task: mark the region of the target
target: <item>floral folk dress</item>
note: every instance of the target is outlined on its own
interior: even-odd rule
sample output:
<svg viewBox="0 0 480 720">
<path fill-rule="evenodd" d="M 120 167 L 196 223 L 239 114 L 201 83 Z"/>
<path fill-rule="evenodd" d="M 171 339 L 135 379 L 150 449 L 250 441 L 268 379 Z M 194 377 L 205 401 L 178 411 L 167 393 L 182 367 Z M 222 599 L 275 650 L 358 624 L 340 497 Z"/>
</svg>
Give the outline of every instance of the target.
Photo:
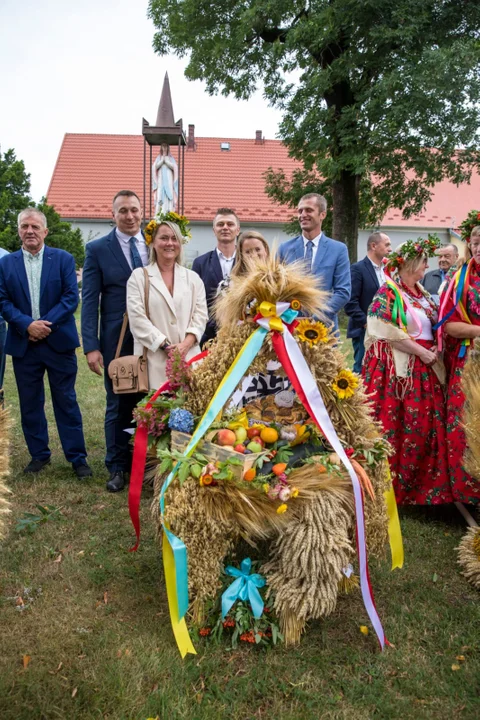
<svg viewBox="0 0 480 720">
<path fill-rule="evenodd" d="M 466 471 L 463 466 L 463 457 L 466 446 L 465 434 L 462 427 L 462 417 L 465 398 L 461 388 L 461 380 L 465 364 L 468 357 L 470 346 L 466 345 L 466 351 L 463 357 L 459 356 L 462 345 L 462 339 L 453 338 L 445 334 L 445 363 L 448 374 L 447 409 L 446 415 L 448 458 L 450 481 L 455 501 L 474 504 L 480 504 L 480 481 L 473 478 Z M 472 324 L 480 326 L 480 270 L 476 264 L 472 263 L 466 299 L 465 309 Z M 457 307 L 448 321 L 455 322 L 466 322 Z M 447 303 L 445 309 L 445 315 L 453 308 L 454 302 L 451 298 Z"/>
<path fill-rule="evenodd" d="M 383 425 L 386 437 L 394 448 L 394 453 L 389 459 L 397 504 L 412 504 L 427 505 L 449 503 L 453 502 L 448 475 L 446 444 L 444 395 L 441 383 L 434 370 L 423 363 L 417 356 L 400 353 L 408 362 L 406 371 L 400 377 L 397 372 L 395 353 L 391 342 L 385 338 L 400 339 L 397 334 L 402 332 L 392 318 L 391 303 L 388 286 L 383 285 L 376 294 L 368 312 L 367 329 L 373 336 L 366 352 L 362 371 L 367 390 L 371 397 L 376 417 Z M 415 297 L 402 285 L 403 293 L 423 330 L 415 340 L 429 350 L 434 344 L 432 328 L 437 318 L 433 301 L 420 291 Z M 412 335 L 416 326 L 410 312 L 407 312 L 407 331 Z M 408 334 L 404 332 L 403 339 L 408 339 Z"/>
</svg>

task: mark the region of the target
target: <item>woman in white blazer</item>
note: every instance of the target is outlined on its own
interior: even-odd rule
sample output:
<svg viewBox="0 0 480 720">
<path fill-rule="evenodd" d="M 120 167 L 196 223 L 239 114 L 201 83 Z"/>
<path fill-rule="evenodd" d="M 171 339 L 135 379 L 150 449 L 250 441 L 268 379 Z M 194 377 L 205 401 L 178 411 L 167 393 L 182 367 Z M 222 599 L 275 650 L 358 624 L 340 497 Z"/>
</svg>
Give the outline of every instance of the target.
<svg viewBox="0 0 480 720">
<path fill-rule="evenodd" d="M 127 307 L 130 329 L 134 338 L 134 353 L 139 356 L 147 347 L 148 376 L 150 389 L 157 389 L 167 380 L 165 370 L 168 349 L 175 347 L 188 359 L 200 352 L 199 342 L 204 332 L 208 316 L 204 284 L 200 277 L 194 272 L 182 266 L 182 247 L 183 239 L 180 229 L 176 223 L 164 221 L 155 228 L 150 247 L 150 262 L 146 268 L 148 274 L 150 287 L 149 296 L 149 319 L 146 315 L 144 297 L 145 278 L 143 268 L 133 270 L 127 284 Z"/>
</svg>

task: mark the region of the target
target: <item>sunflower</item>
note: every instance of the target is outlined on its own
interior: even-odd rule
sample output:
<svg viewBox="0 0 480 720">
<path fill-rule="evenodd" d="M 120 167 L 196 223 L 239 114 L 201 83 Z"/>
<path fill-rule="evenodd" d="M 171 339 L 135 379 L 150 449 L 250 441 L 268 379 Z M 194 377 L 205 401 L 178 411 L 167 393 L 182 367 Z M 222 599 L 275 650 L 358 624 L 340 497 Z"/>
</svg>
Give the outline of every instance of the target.
<svg viewBox="0 0 480 720">
<path fill-rule="evenodd" d="M 319 342 L 328 343 L 328 329 L 323 323 L 309 319 L 302 319 L 298 324 L 296 328 L 296 333 L 300 339 L 308 343 L 311 347 Z"/>
<path fill-rule="evenodd" d="M 147 225 L 144 230 L 145 239 L 147 246 L 152 242 L 152 238 L 155 230 L 157 226 L 157 222 L 153 219 Z"/>
<path fill-rule="evenodd" d="M 358 385 L 358 378 L 349 370 L 341 370 L 337 375 L 332 385 L 333 389 L 340 399 L 345 399 L 353 396 L 354 392 Z"/>
</svg>

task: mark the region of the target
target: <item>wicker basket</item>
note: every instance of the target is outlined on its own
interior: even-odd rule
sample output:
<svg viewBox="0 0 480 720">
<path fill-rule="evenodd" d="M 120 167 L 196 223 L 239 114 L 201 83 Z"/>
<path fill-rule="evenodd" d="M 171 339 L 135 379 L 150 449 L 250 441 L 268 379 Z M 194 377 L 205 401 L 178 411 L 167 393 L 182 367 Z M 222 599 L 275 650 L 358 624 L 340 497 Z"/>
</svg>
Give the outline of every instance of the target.
<svg viewBox="0 0 480 720">
<path fill-rule="evenodd" d="M 199 442 L 198 448 L 210 461 L 215 462 L 215 461 L 224 462 L 230 458 L 234 457 L 243 461 L 243 465 L 232 465 L 231 469 L 235 478 L 242 479 L 245 472 L 252 467 L 256 459 L 262 453 L 251 453 L 246 455 L 222 447 L 207 441 Z M 172 429 L 171 434 L 171 448 L 182 452 L 187 446 L 191 439 L 192 435 Z"/>
</svg>

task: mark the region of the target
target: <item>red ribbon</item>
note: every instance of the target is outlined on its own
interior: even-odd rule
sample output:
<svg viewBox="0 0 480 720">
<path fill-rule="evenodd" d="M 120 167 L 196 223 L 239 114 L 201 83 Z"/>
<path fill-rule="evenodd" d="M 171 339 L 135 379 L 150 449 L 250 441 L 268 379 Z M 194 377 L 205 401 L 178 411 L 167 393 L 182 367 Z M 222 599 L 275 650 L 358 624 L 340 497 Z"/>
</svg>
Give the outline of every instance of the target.
<svg viewBox="0 0 480 720">
<path fill-rule="evenodd" d="M 139 510 L 146 460 L 148 441 L 148 433 L 146 427 L 137 427 L 134 444 L 134 448 L 128 498 L 129 510 L 130 517 L 135 530 L 137 542 L 129 551 L 134 552 L 138 549 L 140 538 L 140 527 Z M 158 398 L 161 393 L 169 390 L 171 381 L 167 381 L 154 393 L 144 408 L 150 409 L 154 401 Z M 202 359 L 208 355 L 208 350 L 206 350 L 187 361 L 186 365 L 190 365 Z"/>
</svg>

